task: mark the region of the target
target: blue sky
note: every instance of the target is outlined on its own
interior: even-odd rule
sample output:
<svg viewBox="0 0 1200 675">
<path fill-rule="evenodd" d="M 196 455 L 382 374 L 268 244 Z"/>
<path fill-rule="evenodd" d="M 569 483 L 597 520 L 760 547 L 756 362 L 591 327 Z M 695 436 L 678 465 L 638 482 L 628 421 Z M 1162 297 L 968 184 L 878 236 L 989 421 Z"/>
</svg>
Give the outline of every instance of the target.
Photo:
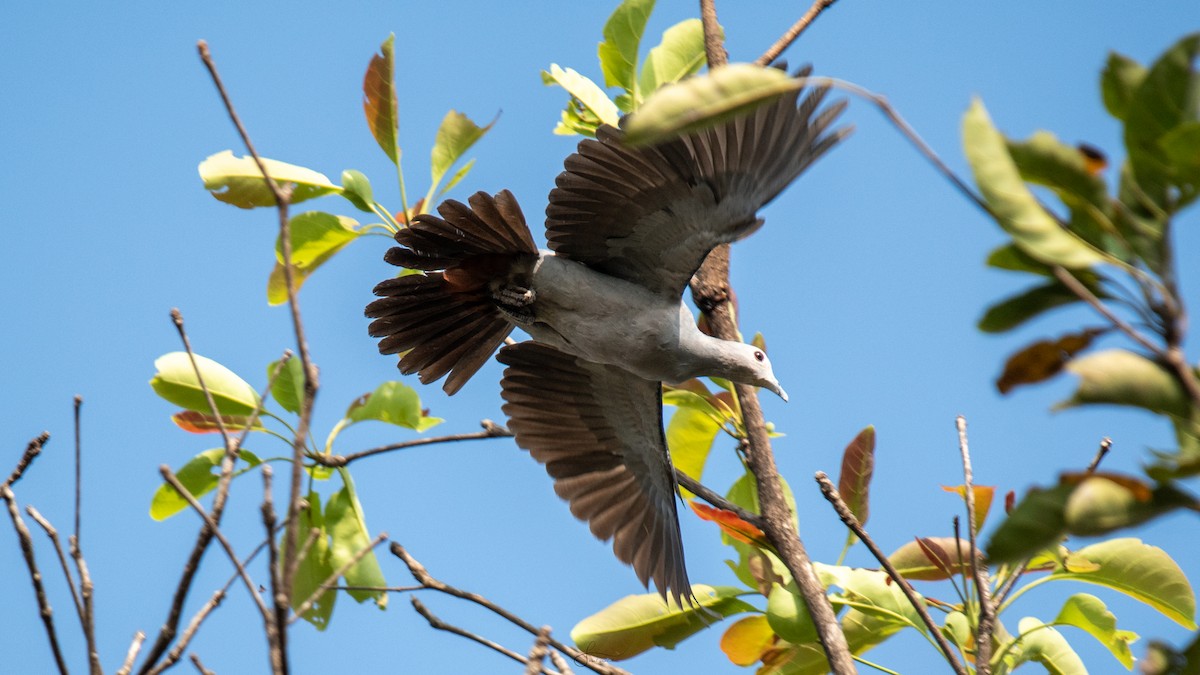
<svg viewBox="0 0 1200 675">
<path fill-rule="evenodd" d="M 115 670 L 135 630 L 156 631 L 197 525 L 189 513 L 158 524 L 146 515 L 161 463 L 177 466 L 216 442 L 181 432 L 168 419 L 174 410 L 147 387 L 155 357 L 180 348 L 167 311 L 181 308 L 196 349 L 262 386 L 266 364 L 292 343 L 287 313 L 264 300 L 276 229 L 272 211 L 243 212 L 215 201 L 202 188 L 195 165 L 211 153 L 241 146 L 194 51 L 196 39 L 207 39 L 260 153 L 336 176 L 353 167 L 372 177 L 380 200 L 398 210 L 390 166 L 362 122 L 360 86 L 366 63 L 388 33 L 395 31 L 402 142 L 411 192 L 423 192 L 434 131 L 450 107 L 498 124 L 471 153 L 478 165 L 452 196 L 509 188 L 520 200 L 537 236 L 545 197 L 575 141 L 550 134 L 565 96 L 541 85 L 538 72 L 555 62 L 599 79 L 595 47 L 613 2 L 512 4 L 448 0 L 443 2 L 279 3 L 21 3 L 0 22 L 0 201 L 7 213 L 0 269 L 0 454 L 13 464 L 28 440 L 46 428 L 54 439 L 16 491 L 65 530 L 71 520 L 71 397 L 84 395 L 85 501 L 83 544 L 97 585 L 98 637 L 105 666 Z M 790 403 L 766 398 L 766 413 L 786 435 L 775 443 L 780 464 L 798 496 L 802 535 L 817 560 L 835 560 L 845 533 L 810 480 L 815 470 L 837 471 L 843 446 L 867 423 L 877 426 L 879 445 L 870 528 L 888 551 L 917 536 L 946 535 L 957 502 L 939 488 L 962 481 L 952 420 L 967 415 L 978 482 L 1019 490 L 1086 465 L 1103 435 L 1117 444 L 1108 468 L 1134 472 L 1150 448 L 1170 445 L 1169 428 L 1147 415 L 1118 409 L 1049 412 L 1071 389 L 1069 378 L 999 397 L 991 383 L 1009 352 L 1097 318 L 1073 308 L 1001 337 L 981 335 L 973 326 L 984 307 L 1027 283 L 981 264 L 1002 235 L 911 150 L 873 107 L 854 99 L 846 116 L 858 130 L 765 211 L 766 227 L 733 250 L 743 330 L 764 332 Z M 1137 9 L 1119 2 L 901 3 L 841 0 L 787 53 L 790 60 L 883 93 L 956 171 L 964 172 L 958 124 L 972 96 L 981 96 L 999 128 L 1021 138 L 1040 128 L 1120 154 L 1119 128 L 1098 102 L 1098 72 L 1110 48 L 1146 62 L 1200 23 L 1200 7 L 1190 0 L 1161 1 Z M 486 595 L 564 637 L 576 620 L 641 587 L 554 495 L 543 470 L 506 439 L 412 450 L 366 461 L 354 470 L 370 527 L 401 542 L 438 577 Z M 315 274 L 300 296 L 322 382 L 314 425 L 323 437 L 355 397 L 396 376 L 392 358 L 378 356 L 361 313 L 374 284 L 392 272 L 381 260 L 387 240 L 366 237 Z M 385 613 L 342 601 L 326 633 L 301 625 L 292 633 L 295 673 L 338 671 L 442 673 L 516 672 L 502 657 L 427 627 L 400 596 Z M 1 652 L 11 672 L 47 672 L 52 664 L 14 537 L 0 533 Z M 266 665 L 258 621 L 243 591 L 236 590 L 193 647 L 219 673 L 262 672 Z M 804 10 L 796 3 L 718 2 L 732 60 L 753 60 Z M 480 418 L 500 419 L 499 364 L 491 363 L 453 400 L 434 387 L 421 388 L 424 403 L 447 421 L 437 432 L 474 431 Z M 627 664 L 634 672 L 740 672 L 718 652 L 714 629 L 669 652 L 654 652 Z M 685 514 L 683 526 L 691 576 L 696 582 L 733 583 L 715 528 Z M 466 604 L 430 595 L 425 602 L 439 615 L 525 652 L 530 639 Z M 1139 532 L 1200 580 L 1200 543 L 1176 531 L 1195 522 L 1175 515 Z M 1133 602 L 1100 592 L 1122 624 L 1148 638 L 1182 639 L 1185 631 Z M 925 641 L 906 635 L 872 652 L 872 659 L 909 673 L 926 672 L 939 661 Z M 255 480 L 236 487 L 226 529 L 245 549 L 259 536 Z M 83 650 L 48 551 L 39 550 L 68 654 L 79 669 Z M 1185 296 L 1200 299 L 1200 280 L 1186 262 L 1200 244 L 1195 211 L 1177 227 Z M 366 423 L 342 434 L 339 452 L 407 439 L 412 432 Z M 229 574 L 228 563 L 213 549 L 194 588 L 192 608 Z M 723 491 L 738 470 L 730 447 L 718 447 L 704 481 Z M 651 36 L 696 12 L 695 3 L 661 0 L 650 27 Z M 1095 672 L 1117 672 L 1115 662 L 1084 634 L 1067 634 Z M 1029 596 L 1011 615 L 1051 618 L 1063 596 Z M 408 583 L 403 566 L 386 554 L 381 559 L 390 583 Z M 332 198 L 311 206 L 356 216 L 346 203 Z M 850 563 L 872 564 L 857 548 Z"/>
</svg>

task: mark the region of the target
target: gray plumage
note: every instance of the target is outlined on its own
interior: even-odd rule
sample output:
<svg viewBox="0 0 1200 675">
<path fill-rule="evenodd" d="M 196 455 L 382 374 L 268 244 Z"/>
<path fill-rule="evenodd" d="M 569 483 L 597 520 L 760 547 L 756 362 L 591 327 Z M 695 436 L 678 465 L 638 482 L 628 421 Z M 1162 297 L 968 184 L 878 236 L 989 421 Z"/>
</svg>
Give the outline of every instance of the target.
<svg viewBox="0 0 1200 675">
<path fill-rule="evenodd" d="M 662 427 L 661 385 L 709 375 L 767 388 L 786 398 L 763 352 L 749 345 L 716 339 L 700 332 L 680 295 L 712 247 L 746 236 L 762 224 L 757 211 L 850 131 L 831 128 L 844 103 L 817 110 L 827 90 L 821 87 L 803 97 L 798 91 L 719 125 L 651 147 L 627 148 L 621 130 L 604 126 L 567 159 L 546 207 L 548 251 L 537 251 L 516 201 L 509 192 L 473 194 L 468 205 L 450 200 L 437 207 L 439 216 L 421 215 L 397 234 L 388 262 L 429 273 L 386 280 L 374 289 L 381 298 L 367 306 L 371 335 L 380 338 L 380 352 L 402 354 L 398 368 L 429 383 L 449 374 L 443 389 L 452 395 L 475 373 L 517 325 L 534 340 L 501 348 L 503 406 L 518 444 L 548 469 L 557 492 L 601 540 L 612 540 L 617 558 L 632 565 L 639 579 L 680 603 L 691 598 L 676 510 L 676 482 Z"/>
</svg>

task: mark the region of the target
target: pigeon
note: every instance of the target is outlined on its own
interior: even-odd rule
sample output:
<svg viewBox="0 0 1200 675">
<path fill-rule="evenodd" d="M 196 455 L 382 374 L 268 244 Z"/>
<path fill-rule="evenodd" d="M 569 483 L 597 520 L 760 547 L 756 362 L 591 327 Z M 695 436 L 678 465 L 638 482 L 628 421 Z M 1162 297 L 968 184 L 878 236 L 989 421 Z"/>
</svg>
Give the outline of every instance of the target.
<svg viewBox="0 0 1200 675">
<path fill-rule="evenodd" d="M 547 251 L 538 251 L 517 201 L 510 192 L 476 193 L 465 204 L 449 199 L 398 232 L 385 261 L 423 274 L 407 274 L 378 283 L 366 313 L 382 354 L 401 354 L 398 368 L 428 384 L 445 376 L 444 392 L 455 394 L 519 326 L 532 340 L 501 347 L 503 409 L 516 440 L 554 479 L 554 490 L 601 541 L 611 540 L 616 558 L 632 566 L 644 588 L 652 581 L 664 600 L 693 603 L 676 508 L 678 487 L 663 431 L 662 386 L 706 375 L 765 388 L 787 399 L 762 348 L 703 334 L 680 296 L 712 248 L 745 237 L 763 224 L 757 212 L 851 130 L 832 126 L 846 105 L 842 101 L 819 110 L 828 88 L 800 89 L 717 125 L 652 146 L 628 147 L 622 129 L 603 125 L 569 157 L 550 194 L 546 215 Z"/>
</svg>

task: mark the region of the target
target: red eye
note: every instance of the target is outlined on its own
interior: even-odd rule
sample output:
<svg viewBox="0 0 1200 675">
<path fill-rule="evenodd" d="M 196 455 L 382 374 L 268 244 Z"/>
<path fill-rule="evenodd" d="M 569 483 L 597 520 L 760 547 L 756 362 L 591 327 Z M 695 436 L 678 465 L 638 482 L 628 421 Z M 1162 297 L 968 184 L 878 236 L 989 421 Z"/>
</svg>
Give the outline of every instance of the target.
<svg viewBox="0 0 1200 675">
<path fill-rule="evenodd" d="M 761 351 L 755 351 L 754 356 L 755 359 L 760 362 L 764 361 L 765 357 L 764 353 Z"/>
</svg>

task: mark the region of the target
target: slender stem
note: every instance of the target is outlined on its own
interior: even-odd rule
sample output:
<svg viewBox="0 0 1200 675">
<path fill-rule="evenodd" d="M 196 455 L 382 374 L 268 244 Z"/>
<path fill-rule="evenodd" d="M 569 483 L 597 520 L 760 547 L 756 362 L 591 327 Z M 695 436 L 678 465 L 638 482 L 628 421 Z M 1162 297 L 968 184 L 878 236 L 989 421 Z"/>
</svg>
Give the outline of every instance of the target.
<svg viewBox="0 0 1200 675">
<path fill-rule="evenodd" d="M 1086 470 L 1086 474 L 1094 474 L 1103 460 L 1110 451 L 1112 446 L 1112 438 L 1104 437 L 1101 442 L 1098 450 Z"/>
<path fill-rule="evenodd" d="M 707 64 L 710 70 L 726 64 L 728 60 L 721 29 L 716 12 L 714 0 L 700 0 L 701 18 L 703 29 L 705 49 Z"/>
<path fill-rule="evenodd" d="M 43 432 L 28 443 L 26 449 L 11 474 L 0 487 L 5 488 L 10 487 L 20 480 L 24 473 L 43 449 L 45 444 L 49 440 L 50 436 L 48 432 Z"/>
<path fill-rule="evenodd" d="M 59 643 L 53 619 L 53 613 L 42 580 L 42 575 L 36 563 L 31 533 L 21 517 L 16 502 L 16 498 L 10 488 L 11 480 L 0 486 L 0 498 L 6 502 L 10 517 L 17 532 L 21 548 L 35 593 L 41 617 L 56 664 L 60 673 L 67 675 L 68 671 Z"/>
<path fill-rule="evenodd" d="M 1165 353 L 1162 347 L 1152 341 L 1110 310 L 1081 282 L 1068 270 L 1061 266 L 1055 266 L 1053 270 L 1054 276 L 1078 297 L 1089 305 L 1110 322 L 1118 329 L 1150 352 L 1161 358 L 1165 358 Z"/>
<path fill-rule="evenodd" d="M 551 630 L 550 626 L 546 625 L 541 628 L 526 660 L 526 664 L 525 675 L 537 675 L 545 670 L 543 664 L 548 652 L 548 642 Z"/>
<path fill-rule="evenodd" d="M 476 634 L 443 621 L 431 612 L 413 595 L 410 600 L 415 611 L 427 620 L 432 628 L 452 633 L 476 642 L 510 658 L 519 663 L 528 664 L 526 657 L 495 642 L 482 637 Z M 549 675 L 561 675 L 556 671 L 547 670 L 543 665 L 539 664 L 533 672 Z"/>
<path fill-rule="evenodd" d="M 968 445 L 966 421 L 964 416 L 958 415 L 955 420 L 964 475 L 964 492 L 967 514 L 967 523 L 970 563 L 979 603 L 979 616 L 976 632 L 976 672 L 980 675 L 990 675 L 991 671 L 992 639 L 995 621 L 995 608 L 992 603 L 987 567 L 978 554 L 976 538 L 976 507 L 973 486 L 973 472 Z"/>
<path fill-rule="evenodd" d="M 215 675 L 214 672 L 206 668 L 197 654 L 193 653 L 188 657 L 201 675 Z"/>
<path fill-rule="evenodd" d="M 677 482 L 682 487 L 690 491 L 713 506 L 733 513 L 746 522 L 762 530 L 762 517 L 734 504 L 698 481 L 680 471 L 676 471 Z"/>
<path fill-rule="evenodd" d="M 754 63 L 763 66 L 768 65 L 777 59 L 808 27 L 820 13 L 834 4 L 837 0 L 816 0 L 810 8 L 760 57 Z"/>
<path fill-rule="evenodd" d="M 831 504 L 844 524 L 854 532 L 882 566 L 888 575 L 902 591 L 927 628 L 929 633 L 943 653 L 945 658 L 957 675 L 967 675 L 967 671 L 959 661 L 950 645 L 928 612 L 925 603 L 921 601 L 907 580 L 901 575 L 883 552 L 870 537 L 841 497 L 833 483 L 824 472 L 819 471 L 814 475 L 823 495 Z"/>
<path fill-rule="evenodd" d="M 56 529 L 33 505 L 26 505 L 26 512 L 46 533 L 52 544 L 60 563 L 60 565 L 72 596 L 82 628 L 84 620 L 84 608 L 75 583 L 74 578 L 70 571 L 68 563 Z"/>
<path fill-rule="evenodd" d="M 115 675 L 129 675 L 139 652 L 146 638 L 146 634 L 139 630 L 135 634 L 126 655 L 121 667 L 117 670 Z"/>
<path fill-rule="evenodd" d="M 481 422 L 484 431 L 416 439 L 387 445 L 345 455 L 313 454 L 307 458 L 321 465 L 334 468 L 343 467 L 357 460 L 397 450 L 434 444 L 471 440 L 479 440 L 500 437 L 511 437 L 513 432 L 486 419 Z"/>
<path fill-rule="evenodd" d="M 75 474 L 74 493 L 75 497 L 74 504 L 74 540 L 77 544 L 81 541 L 80 536 L 81 504 L 81 410 L 83 399 L 77 394 L 73 400 L 74 426 L 74 464 Z"/>
</svg>

